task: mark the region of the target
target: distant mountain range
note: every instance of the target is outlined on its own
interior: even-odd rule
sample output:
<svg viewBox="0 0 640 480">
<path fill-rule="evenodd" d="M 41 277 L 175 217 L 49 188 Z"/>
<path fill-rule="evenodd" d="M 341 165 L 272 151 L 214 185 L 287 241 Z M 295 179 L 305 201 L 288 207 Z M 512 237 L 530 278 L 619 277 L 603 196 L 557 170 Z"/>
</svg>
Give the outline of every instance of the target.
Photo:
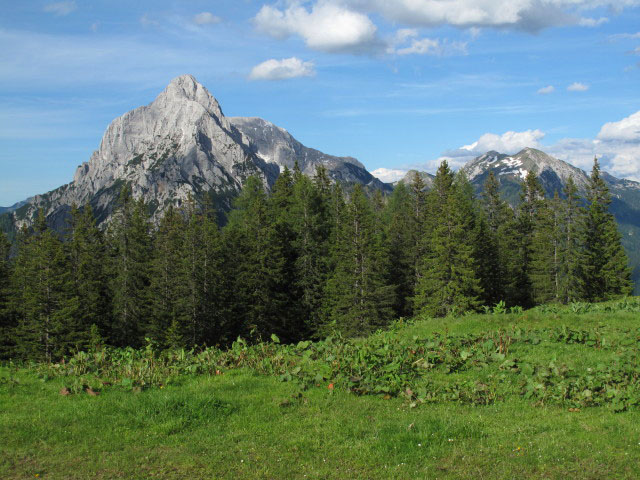
<svg viewBox="0 0 640 480">
<path fill-rule="evenodd" d="M 500 183 L 502 196 L 513 206 L 518 205 L 522 182 L 528 171 L 535 171 L 548 197 L 553 197 L 556 190 L 562 197 L 562 191 L 568 179 L 572 177 L 582 195 L 586 193 L 589 177 L 584 171 L 537 149 L 526 148 L 513 156 L 493 151 L 488 152 L 469 162 L 462 168 L 478 194 L 480 194 L 491 171 Z M 622 241 L 634 269 L 635 293 L 640 295 L 640 182 L 616 178 L 603 171 L 602 177 L 608 185 L 612 195 L 612 203 L 610 208 L 618 223 L 622 236 Z M 434 177 L 425 172 L 419 172 L 428 188 Z M 416 171 L 409 171 L 402 181 L 411 183 Z"/>
<path fill-rule="evenodd" d="M 91 204 L 100 223 L 109 221 L 121 188 L 126 183 L 130 184 L 135 197 L 142 197 L 149 205 L 154 219 L 158 219 L 169 205 L 180 206 L 190 195 L 197 199 L 208 195 L 220 210 L 226 210 L 248 176 L 257 174 L 269 190 L 283 168 L 293 168 L 296 161 L 304 174 L 313 175 L 318 165 L 323 165 L 332 180 L 350 184 L 362 184 L 368 188 L 390 192 L 394 185 L 384 183 L 375 177 L 355 158 L 331 156 L 303 145 L 284 129 L 260 118 L 225 117 L 216 99 L 190 75 L 183 75 L 173 80 L 151 104 L 137 108 L 115 119 L 108 127 L 98 148 L 88 161 L 77 167 L 73 181 L 54 190 L 28 199 L 9 207 L 0 207 L 0 229 L 11 232 L 33 221 L 39 209 L 43 209 L 51 226 L 60 230 L 64 228 L 72 205 Z M 518 202 L 521 181 L 529 170 L 536 171 L 548 196 L 560 191 L 571 176 L 583 193 L 589 178 L 584 171 L 536 149 L 527 148 L 513 156 L 491 151 L 469 162 L 462 168 L 479 193 L 492 170 L 500 182 L 504 198 L 514 205 Z M 603 173 L 613 195 L 612 211 L 619 222 L 624 244 L 635 270 L 636 293 L 640 293 L 640 183 L 616 178 Z M 419 171 L 428 189 L 433 181 L 433 175 Z M 403 180 L 408 183 L 414 178 L 415 171 L 410 171 Z"/>
</svg>

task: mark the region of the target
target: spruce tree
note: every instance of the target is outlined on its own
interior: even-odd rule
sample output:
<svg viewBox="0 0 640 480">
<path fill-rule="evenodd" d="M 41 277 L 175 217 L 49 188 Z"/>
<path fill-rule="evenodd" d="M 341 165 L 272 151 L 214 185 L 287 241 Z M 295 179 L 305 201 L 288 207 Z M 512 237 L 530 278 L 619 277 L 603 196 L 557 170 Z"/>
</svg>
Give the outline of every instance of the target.
<svg viewBox="0 0 640 480">
<path fill-rule="evenodd" d="M 105 270 L 106 250 L 103 232 L 97 227 L 91 206 L 87 204 L 80 210 L 74 205 L 71 212 L 71 229 L 70 236 L 66 245 L 69 257 L 74 296 L 78 299 L 77 322 L 79 329 L 89 331 L 94 324 L 99 334 L 105 335 L 108 331 L 110 312 L 107 278 Z"/>
<path fill-rule="evenodd" d="M 583 227 L 585 211 L 581 204 L 577 187 L 572 176 L 567 181 L 563 191 L 565 199 L 562 203 L 562 217 L 560 223 L 561 234 L 560 249 L 560 301 L 564 303 L 574 302 L 581 298 L 583 289 L 581 271 L 581 259 L 582 245 L 580 235 Z"/>
<path fill-rule="evenodd" d="M 327 284 L 326 303 L 331 325 L 339 331 L 348 336 L 364 335 L 385 324 L 391 319 L 392 313 L 391 307 L 394 301 L 394 286 L 385 284 L 385 272 L 383 268 L 385 263 L 383 246 L 376 232 L 375 220 L 371 205 L 360 186 L 356 185 L 342 217 L 337 223 L 336 239 L 332 251 L 332 263 L 335 268 Z"/>
<path fill-rule="evenodd" d="M 499 184 L 491 170 L 485 183 L 481 204 L 482 208 L 478 215 L 476 249 L 476 267 L 482 291 L 482 300 L 485 305 L 494 305 L 499 302 L 507 299 L 507 286 L 509 282 L 507 271 L 507 265 L 509 260 L 508 237 L 508 226 L 513 223 L 513 213 L 504 200 L 500 197 Z"/>
<path fill-rule="evenodd" d="M 163 347 L 174 346 L 185 346 L 184 338 L 189 317 L 188 302 L 189 297 L 184 245 L 185 222 L 180 212 L 170 206 L 165 212 L 159 224 L 153 243 L 153 257 L 150 269 L 149 297 L 151 302 L 151 311 L 145 326 L 146 335 Z M 170 338 L 166 337 L 171 332 Z"/>
<path fill-rule="evenodd" d="M 86 346 L 89 332 L 81 329 L 73 320 L 77 317 L 78 299 L 74 296 L 70 268 L 62 243 L 47 226 L 41 209 L 35 224 L 33 233 L 21 241 L 18 253 L 14 295 L 14 300 L 19 303 L 19 319 L 15 333 L 17 355 L 23 358 L 37 360 L 51 361 Z"/>
<path fill-rule="evenodd" d="M 303 294 L 298 281 L 298 261 L 299 251 L 296 244 L 296 234 L 299 229 L 295 227 L 296 219 L 293 212 L 295 199 L 294 192 L 294 176 L 299 181 L 302 176 L 296 161 L 293 175 L 287 166 L 275 182 L 268 203 L 268 214 L 271 221 L 267 231 L 267 239 L 272 250 L 270 267 L 271 273 L 270 295 L 275 314 L 278 318 L 277 327 L 273 331 L 284 341 L 294 341 L 308 336 L 308 320 L 304 315 L 304 307 L 301 300 Z"/>
<path fill-rule="evenodd" d="M 431 219 L 430 250 L 422 260 L 420 278 L 414 299 L 416 309 L 422 313 L 435 316 L 442 316 L 460 313 L 477 308 L 481 291 L 474 269 L 473 244 L 471 219 L 468 213 L 468 199 L 464 179 L 457 182 L 446 161 L 443 160 L 437 172 L 433 188 L 428 197 L 429 217 Z"/>
<path fill-rule="evenodd" d="M 410 186 L 413 201 L 412 204 L 412 211 L 410 229 L 410 233 L 412 238 L 411 255 L 413 262 L 413 277 L 412 291 L 415 293 L 418 284 L 421 278 L 421 266 L 423 259 L 430 250 L 430 229 L 428 221 L 427 200 L 427 193 L 426 186 L 419 172 L 415 170 Z"/>
<path fill-rule="evenodd" d="M 554 199 L 550 201 L 543 197 L 537 200 L 532 219 L 531 246 L 529 275 L 532 288 L 532 297 L 535 304 L 542 304 L 559 300 L 559 250 L 558 246 L 559 236 L 559 198 L 556 193 Z"/>
<path fill-rule="evenodd" d="M 240 195 L 235 202 L 235 207 L 231 212 L 228 224 L 224 230 L 225 270 L 229 278 L 233 279 L 232 290 L 234 292 L 230 315 L 237 320 L 232 331 L 233 338 L 238 335 L 251 335 L 267 339 L 273 333 L 284 339 L 296 334 L 286 328 L 286 323 L 289 319 L 282 315 L 288 301 L 288 293 L 280 287 L 289 279 L 283 278 L 286 261 L 281 246 L 274 243 L 274 224 L 264 186 L 258 177 L 252 176 L 247 179 Z"/>
<path fill-rule="evenodd" d="M 134 200 L 130 186 L 125 186 L 121 191 L 116 212 L 108 231 L 110 288 L 112 300 L 112 322 L 110 330 L 110 339 L 117 346 L 141 346 L 144 341 L 143 335 L 145 323 L 149 317 L 149 301 L 148 294 L 151 247 L 150 226 L 146 205 L 142 199 Z"/>
<path fill-rule="evenodd" d="M 588 205 L 584 223 L 583 239 L 584 249 L 582 264 L 582 283 L 584 291 L 584 297 L 589 301 L 600 301 L 628 294 L 632 291 L 631 274 L 626 254 L 620 242 L 621 238 L 614 218 L 608 209 L 611 202 L 611 197 L 607 186 L 600 174 L 599 162 L 595 158 L 587 192 L 587 201 Z"/>
<path fill-rule="evenodd" d="M 13 326 L 12 318 L 9 307 L 11 267 L 9 262 L 10 244 L 5 234 L 0 231 L 0 359 L 8 358 L 13 349 L 13 345 L 11 341 Z"/>
<path fill-rule="evenodd" d="M 291 208 L 292 225 L 294 232 L 294 246 L 296 250 L 296 269 L 295 273 L 297 289 L 300 295 L 301 316 L 304 320 L 304 334 L 316 335 L 322 324 L 322 304 L 325 286 L 328 272 L 329 236 L 331 225 L 329 215 L 329 187 L 321 177 L 317 177 L 315 182 L 303 175 L 294 173 L 293 198 Z"/>
<path fill-rule="evenodd" d="M 415 261 L 414 257 L 416 238 L 414 230 L 415 226 L 413 215 L 414 200 L 409 190 L 401 181 L 394 189 L 387 204 L 384 215 L 386 249 L 389 257 L 388 278 L 388 283 L 396 286 L 394 309 L 395 315 L 399 317 L 412 317 L 413 309 L 412 298 L 414 294 L 415 278 Z"/>
<path fill-rule="evenodd" d="M 185 270 L 187 295 L 186 304 L 188 318 L 184 327 L 185 342 L 190 346 L 206 344 L 213 345 L 226 345 L 233 339 L 228 336 L 228 322 L 229 300 L 234 295 L 228 287 L 230 280 L 223 270 L 223 258 L 221 234 L 215 220 L 215 213 L 207 203 L 198 208 L 191 198 L 187 204 L 187 222 L 184 239 Z"/>
</svg>

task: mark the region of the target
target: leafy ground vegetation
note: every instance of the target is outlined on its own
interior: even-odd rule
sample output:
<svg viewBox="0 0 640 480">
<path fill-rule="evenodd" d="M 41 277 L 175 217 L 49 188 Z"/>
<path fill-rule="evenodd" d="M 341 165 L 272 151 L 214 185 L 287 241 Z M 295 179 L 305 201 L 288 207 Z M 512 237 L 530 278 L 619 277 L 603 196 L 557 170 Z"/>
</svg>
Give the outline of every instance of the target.
<svg viewBox="0 0 640 480">
<path fill-rule="evenodd" d="M 251 345 L 239 338 L 228 350 L 162 350 L 150 343 L 143 349 L 118 349 L 97 345 L 60 363 L 6 364 L 0 371 L 0 478 L 638 478 L 640 447 L 640 373 L 638 351 L 640 340 L 640 299 L 628 299 L 600 304 L 574 303 L 567 306 L 543 306 L 524 311 L 496 306 L 482 314 L 395 322 L 390 328 L 358 340 L 334 336 L 321 341 L 282 345 L 277 337 Z"/>
</svg>

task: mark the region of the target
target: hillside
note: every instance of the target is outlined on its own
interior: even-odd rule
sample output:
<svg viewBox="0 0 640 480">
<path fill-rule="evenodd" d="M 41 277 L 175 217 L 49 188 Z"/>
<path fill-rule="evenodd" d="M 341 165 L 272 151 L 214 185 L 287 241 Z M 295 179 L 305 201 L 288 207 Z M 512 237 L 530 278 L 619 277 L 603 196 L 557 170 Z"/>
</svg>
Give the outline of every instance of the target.
<svg viewBox="0 0 640 480">
<path fill-rule="evenodd" d="M 203 352 L 103 351 L 78 355 L 66 364 L 0 368 L 0 427 L 4 433 L 0 475 L 4 478 L 196 478 L 484 478 L 637 478 L 640 428 L 636 420 L 640 401 L 635 332 L 638 327 L 638 302 L 618 302 L 600 305 L 576 304 L 561 309 L 539 308 L 530 311 L 435 319 L 416 319 L 363 339 L 348 341 L 337 338 L 286 346 L 271 342 L 250 346 L 240 340 L 228 351 L 207 350 Z"/>
</svg>

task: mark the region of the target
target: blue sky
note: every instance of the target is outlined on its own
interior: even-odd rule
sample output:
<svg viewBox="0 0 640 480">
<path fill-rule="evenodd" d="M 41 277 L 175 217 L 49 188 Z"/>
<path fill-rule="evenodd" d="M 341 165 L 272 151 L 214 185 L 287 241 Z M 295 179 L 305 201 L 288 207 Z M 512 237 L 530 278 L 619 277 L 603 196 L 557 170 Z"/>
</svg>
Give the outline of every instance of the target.
<svg viewBox="0 0 640 480">
<path fill-rule="evenodd" d="M 306 145 L 331 154 L 355 156 L 386 180 L 411 167 L 433 171 L 443 157 L 456 166 L 491 148 L 511 154 L 527 146 L 535 146 L 588 170 L 594 155 L 601 157 L 606 168 L 618 176 L 640 180 L 640 0 L 347 0 L 277 1 L 222 0 L 88 1 L 0 1 L 0 27 L 0 205 L 9 205 L 37 193 L 42 193 L 72 180 L 75 167 L 90 157 L 111 120 L 129 110 L 151 102 L 173 77 L 190 72 L 214 94 L 227 116 L 260 116 L 285 128 Z"/>
</svg>

